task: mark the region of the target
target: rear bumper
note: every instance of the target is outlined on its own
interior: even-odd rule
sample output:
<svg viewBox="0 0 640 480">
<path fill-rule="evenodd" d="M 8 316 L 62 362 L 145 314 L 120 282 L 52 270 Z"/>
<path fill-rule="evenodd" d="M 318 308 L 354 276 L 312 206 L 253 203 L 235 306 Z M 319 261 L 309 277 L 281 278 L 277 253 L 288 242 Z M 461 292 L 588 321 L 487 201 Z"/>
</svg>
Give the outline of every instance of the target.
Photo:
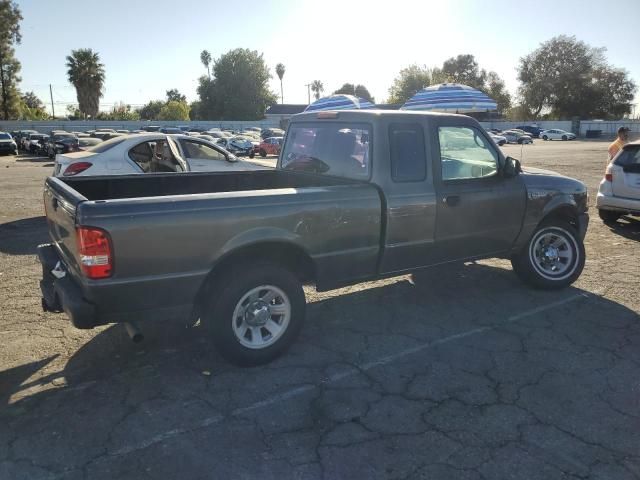
<svg viewBox="0 0 640 480">
<path fill-rule="evenodd" d="M 599 209 L 617 211 L 634 214 L 640 214 L 640 200 L 631 199 L 612 196 L 603 194 L 602 192 L 599 192 L 596 198 L 596 207 Z"/>
<path fill-rule="evenodd" d="M 81 285 L 71 276 L 53 244 L 38 245 L 38 257 L 43 269 L 42 279 L 40 285 L 42 296 L 42 304 L 45 311 L 58 312 L 65 312 L 74 326 L 80 329 L 88 329 L 112 323 L 139 322 L 149 320 L 158 321 L 190 318 L 194 312 L 192 303 L 180 304 L 161 304 L 159 299 L 164 295 L 161 288 L 154 292 L 154 283 L 134 284 L 127 284 L 121 287 L 90 285 L 86 288 L 86 295 Z M 156 299 L 152 307 L 131 299 L 142 299 L 150 296 Z M 58 269 L 66 273 L 59 279 L 51 273 L 58 265 L 62 267 Z M 170 280 L 173 292 L 180 289 Z M 181 282 L 189 287 L 189 282 Z M 114 306 L 120 307 L 114 310 Z"/>
<path fill-rule="evenodd" d="M 101 324 L 97 321 L 96 306 L 84 299 L 81 289 L 67 272 L 62 278 L 58 278 L 51 273 L 61 261 L 61 260 L 53 244 L 38 245 L 38 258 L 43 268 L 43 273 L 40 286 L 43 297 L 43 308 L 48 311 L 59 312 L 64 311 L 68 316 L 74 326 L 80 329 L 89 329 Z"/>
</svg>

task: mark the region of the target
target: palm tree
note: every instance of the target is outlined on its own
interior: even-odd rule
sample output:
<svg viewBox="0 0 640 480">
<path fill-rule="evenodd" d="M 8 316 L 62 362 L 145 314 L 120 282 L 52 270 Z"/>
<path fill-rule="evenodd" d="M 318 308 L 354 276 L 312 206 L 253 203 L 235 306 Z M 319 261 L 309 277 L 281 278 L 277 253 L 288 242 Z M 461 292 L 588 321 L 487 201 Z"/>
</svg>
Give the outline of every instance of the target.
<svg viewBox="0 0 640 480">
<path fill-rule="evenodd" d="M 278 63 L 275 68 L 277 76 L 279 77 L 281 85 L 281 103 L 284 103 L 282 79 L 285 73 L 285 68 L 284 64 L 280 63 Z"/>
<path fill-rule="evenodd" d="M 70 82 L 76 89 L 79 106 L 79 110 L 86 116 L 96 117 L 99 110 L 99 100 L 103 95 L 103 90 L 105 79 L 105 73 L 104 66 L 100 61 L 98 53 L 94 52 L 90 49 L 80 49 L 76 50 L 72 50 L 71 55 L 66 57 L 67 74 Z"/>
<path fill-rule="evenodd" d="M 314 93 L 314 96 L 316 100 L 318 100 L 324 90 L 324 88 L 323 83 L 319 80 L 314 80 L 311 85 L 311 89 Z"/>
<path fill-rule="evenodd" d="M 203 50 L 200 55 L 200 59 L 203 64 L 207 69 L 209 79 L 211 78 L 209 64 L 210 66 L 211 60 L 211 54 L 207 50 Z"/>
</svg>

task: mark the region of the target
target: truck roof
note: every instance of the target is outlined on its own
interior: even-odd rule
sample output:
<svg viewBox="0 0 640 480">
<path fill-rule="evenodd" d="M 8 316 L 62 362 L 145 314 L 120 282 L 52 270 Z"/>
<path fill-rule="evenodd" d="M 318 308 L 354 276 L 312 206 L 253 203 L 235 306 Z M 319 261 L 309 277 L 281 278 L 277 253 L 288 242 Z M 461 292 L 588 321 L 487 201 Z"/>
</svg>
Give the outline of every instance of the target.
<svg viewBox="0 0 640 480">
<path fill-rule="evenodd" d="M 370 121 L 375 118 L 380 117 L 387 117 L 392 116 L 400 118 L 417 117 L 422 117 L 426 116 L 433 117 L 447 117 L 454 118 L 458 120 L 472 118 L 465 115 L 448 113 L 419 111 L 397 110 L 367 109 L 365 110 L 354 109 L 352 110 L 325 110 L 300 113 L 292 116 L 291 120 L 296 121 L 313 120 L 322 119 L 329 120 L 338 119 L 350 121 Z M 319 115 L 326 115 L 330 112 L 338 115 L 332 118 L 327 117 L 323 118 Z"/>
</svg>

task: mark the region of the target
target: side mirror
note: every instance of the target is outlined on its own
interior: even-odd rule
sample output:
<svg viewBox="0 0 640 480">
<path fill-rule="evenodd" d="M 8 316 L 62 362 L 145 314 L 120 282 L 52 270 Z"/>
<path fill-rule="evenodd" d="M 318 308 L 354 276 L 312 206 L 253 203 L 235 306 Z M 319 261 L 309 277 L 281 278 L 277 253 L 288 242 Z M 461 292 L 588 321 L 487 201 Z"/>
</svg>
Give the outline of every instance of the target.
<svg viewBox="0 0 640 480">
<path fill-rule="evenodd" d="M 505 160 L 502 166 L 502 174 L 504 178 L 512 178 L 522 172 L 521 164 L 520 161 L 512 157 L 508 156 Z"/>
</svg>

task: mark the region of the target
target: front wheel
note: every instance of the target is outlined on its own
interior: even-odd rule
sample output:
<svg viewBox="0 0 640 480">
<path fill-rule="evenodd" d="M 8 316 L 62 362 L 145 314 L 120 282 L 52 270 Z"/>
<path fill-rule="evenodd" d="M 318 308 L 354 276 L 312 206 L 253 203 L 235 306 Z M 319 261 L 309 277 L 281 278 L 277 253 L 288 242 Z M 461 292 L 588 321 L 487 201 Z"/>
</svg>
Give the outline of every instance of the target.
<svg viewBox="0 0 640 480">
<path fill-rule="evenodd" d="M 261 149 L 260 152 L 259 151 L 261 157 L 265 158 L 267 156 L 267 152 L 263 149 Z"/>
<path fill-rule="evenodd" d="M 536 288 L 543 289 L 557 289 L 566 287 L 573 283 L 580 275 L 584 267 L 585 259 L 585 252 L 584 245 L 576 230 L 571 224 L 560 221 L 542 223 L 536 230 L 523 250 L 512 257 L 511 262 L 515 272 L 521 280 Z"/>
<path fill-rule="evenodd" d="M 547 135 L 546 135 L 545 135 L 542 137 L 544 141 L 550 140 L 549 139 Z"/>
<path fill-rule="evenodd" d="M 227 283 L 220 282 L 211 291 L 213 296 L 203 315 L 203 323 L 211 333 L 213 342 L 223 357 L 231 363 L 241 366 L 256 366 L 270 362 L 286 351 L 298 335 L 302 327 L 305 313 L 305 298 L 301 283 L 291 271 L 272 263 L 258 263 L 254 264 L 240 264 L 225 276 Z"/>
<path fill-rule="evenodd" d="M 563 141 L 567 141 L 568 139 L 569 138 L 565 135 L 563 135 L 562 138 Z"/>
</svg>

